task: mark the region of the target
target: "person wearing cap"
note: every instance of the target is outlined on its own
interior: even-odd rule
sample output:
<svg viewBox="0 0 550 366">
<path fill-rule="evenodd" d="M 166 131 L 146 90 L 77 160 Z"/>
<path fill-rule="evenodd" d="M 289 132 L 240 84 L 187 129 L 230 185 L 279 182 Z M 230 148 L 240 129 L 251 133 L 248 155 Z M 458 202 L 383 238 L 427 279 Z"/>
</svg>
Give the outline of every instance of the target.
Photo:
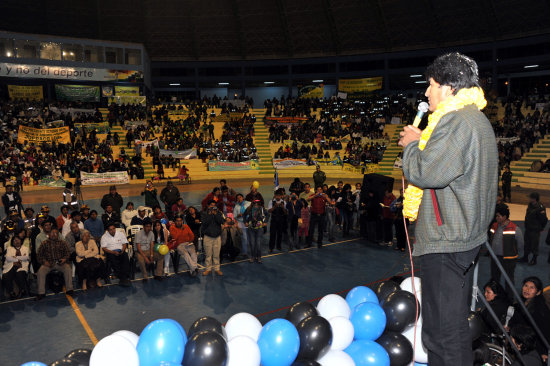
<svg viewBox="0 0 550 366">
<path fill-rule="evenodd" d="M 50 212 L 50 210 L 48 206 L 47 205 L 43 205 L 42 207 L 41 205 L 41 211 L 40 211 L 45 217 L 45 221 L 49 221 L 53 226 L 57 226 L 57 222 L 55 218 L 49 214 Z"/>
<path fill-rule="evenodd" d="M 1 233 L 0 234 L 0 243 L 2 246 L 0 249 L 1 253 L 2 252 L 8 247 L 9 243 L 8 243 L 15 234 L 16 230 L 16 226 L 15 222 L 9 219 L 4 222 Z"/>
<path fill-rule="evenodd" d="M 134 206 L 133 202 L 128 202 L 126 206 L 125 210 L 123 210 L 121 216 L 121 220 L 123 224 L 126 227 L 130 227 L 132 218 L 138 215 L 138 211 L 134 208 Z"/>
<path fill-rule="evenodd" d="M 90 209 L 88 205 L 87 204 L 83 204 L 80 209 L 82 218 L 81 218 L 84 223 L 88 218 L 89 220 L 90 214 Z"/>
<path fill-rule="evenodd" d="M 8 219 L 13 221 L 14 222 L 17 229 L 24 229 L 25 225 L 24 220 L 20 217 L 19 212 L 15 208 L 11 208 L 9 214 Z"/>
<path fill-rule="evenodd" d="M 4 195 L 2 195 L 2 202 L 6 215 L 8 215 L 10 208 L 14 208 L 19 211 L 23 209 L 22 203 L 22 199 L 19 193 L 15 192 L 14 191 L 12 182 L 7 182 L 5 188 L 6 186 L 6 191 Z"/>
<path fill-rule="evenodd" d="M 145 197 L 145 206 L 153 208 L 154 207 L 159 205 L 159 202 L 157 198 L 157 190 L 154 186 L 152 182 L 153 181 L 148 180 L 144 189 L 141 193 L 141 195 Z"/>
<path fill-rule="evenodd" d="M 90 218 L 85 221 L 84 224 L 85 229 L 89 231 L 93 238 L 97 243 L 99 243 L 102 235 L 103 235 L 105 231 L 102 219 L 98 219 L 98 214 L 96 210 L 92 210 L 90 214 Z"/>
<path fill-rule="evenodd" d="M 25 209 L 24 213 L 25 217 L 23 218 L 24 224 L 25 229 L 30 233 L 35 226 L 35 222 L 34 211 L 31 207 L 29 207 Z"/>
<path fill-rule="evenodd" d="M 113 268 L 119 280 L 119 284 L 122 286 L 130 286 L 129 276 L 130 272 L 130 265 L 128 256 L 126 253 L 128 242 L 126 235 L 116 229 L 116 224 L 112 222 L 107 225 L 107 230 L 101 238 L 101 247 L 105 254 L 107 265 L 108 267 Z"/>
<path fill-rule="evenodd" d="M 211 199 L 208 203 L 207 208 L 201 212 L 201 220 L 202 224 L 201 228 L 203 235 L 203 244 L 206 256 L 205 263 L 206 269 L 203 273 L 204 276 L 209 275 L 213 269 L 218 276 L 222 276 L 223 274 L 220 269 L 220 258 L 219 258 L 221 247 L 221 238 L 222 226 L 225 221 L 224 217 L 217 207 L 216 205 L 217 201 Z"/>
<path fill-rule="evenodd" d="M 59 216 L 57 217 L 56 221 L 57 227 L 60 231 L 62 230 L 65 223 L 71 219 L 70 217 L 69 210 L 68 206 L 61 206 L 60 211 L 61 212 Z"/>
<path fill-rule="evenodd" d="M 525 248 L 524 255 L 520 261 L 521 262 L 527 262 L 531 265 L 536 265 L 539 252 L 539 243 L 541 231 L 544 229 L 548 220 L 545 207 L 540 201 L 540 196 L 538 192 L 531 192 L 529 195 L 530 201 L 526 210 L 525 222 L 524 220 L 525 230 L 524 236 Z M 529 254 L 533 254 L 530 262 L 529 260 Z"/>
<path fill-rule="evenodd" d="M 154 280 L 162 280 L 162 275 L 164 258 L 161 254 L 154 250 L 154 234 L 152 230 L 152 222 L 150 218 L 145 218 L 143 221 L 143 228 L 135 235 L 135 247 L 137 255 L 137 260 L 143 276 L 143 281 L 147 281 L 148 273 L 147 267 L 156 262 L 154 274 Z"/>
<path fill-rule="evenodd" d="M 72 274 L 72 270 L 70 265 L 68 262 L 71 254 L 67 244 L 59 236 L 59 232 L 57 228 L 52 228 L 48 235 L 48 239 L 44 240 L 44 241 L 37 251 L 37 258 L 41 266 L 37 273 L 38 293 L 36 300 L 42 299 L 45 295 L 45 283 L 47 274 L 53 270 L 57 270 L 62 272 L 64 276 L 66 292 L 67 295 L 72 295 L 73 291 Z"/>
<path fill-rule="evenodd" d="M 64 238 L 68 235 L 71 230 L 71 225 L 72 223 L 76 223 L 80 230 L 84 230 L 85 229 L 84 224 L 81 219 L 81 213 L 78 211 L 73 211 L 70 215 L 71 219 L 65 222 L 61 231 L 61 233 Z"/>
<path fill-rule="evenodd" d="M 111 205 L 113 211 L 120 215 L 120 211 L 123 205 L 123 200 L 122 196 L 118 193 L 117 194 L 116 185 L 115 187 L 114 185 L 110 187 L 109 192 L 108 194 L 104 195 L 101 201 L 101 207 L 105 210 L 107 210 L 107 205 Z"/>
<path fill-rule="evenodd" d="M 149 218 L 148 217 L 146 214 L 146 208 L 143 206 L 139 206 L 137 210 L 138 214 L 131 219 L 131 221 L 130 225 L 143 225 L 145 219 Z"/>
</svg>

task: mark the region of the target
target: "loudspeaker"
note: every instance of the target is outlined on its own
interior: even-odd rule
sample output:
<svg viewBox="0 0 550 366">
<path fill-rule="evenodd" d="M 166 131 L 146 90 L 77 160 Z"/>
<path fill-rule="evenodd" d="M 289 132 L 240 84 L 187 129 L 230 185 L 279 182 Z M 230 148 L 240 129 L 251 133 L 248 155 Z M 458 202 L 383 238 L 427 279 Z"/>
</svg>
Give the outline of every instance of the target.
<svg viewBox="0 0 550 366">
<path fill-rule="evenodd" d="M 378 174 L 373 173 L 369 174 L 364 175 L 363 183 L 361 189 L 361 196 L 360 198 L 361 202 L 368 202 L 368 192 L 371 191 L 374 193 L 374 197 L 377 202 L 382 202 L 386 189 L 393 189 L 394 182 L 394 178 Z"/>
</svg>

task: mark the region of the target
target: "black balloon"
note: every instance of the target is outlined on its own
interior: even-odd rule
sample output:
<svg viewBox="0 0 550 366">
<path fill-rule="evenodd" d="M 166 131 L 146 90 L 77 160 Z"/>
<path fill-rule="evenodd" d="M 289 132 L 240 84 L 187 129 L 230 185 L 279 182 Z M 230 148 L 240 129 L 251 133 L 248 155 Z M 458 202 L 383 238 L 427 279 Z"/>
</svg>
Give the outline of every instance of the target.
<svg viewBox="0 0 550 366">
<path fill-rule="evenodd" d="M 88 366 L 92 351 L 88 349 L 77 349 L 70 352 L 66 355 L 65 354 L 65 358 L 74 361 L 76 365 L 81 366 Z"/>
<path fill-rule="evenodd" d="M 211 331 L 216 332 L 226 338 L 222 324 L 218 320 L 214 318 L 205 316 L 198 319 L 192 324 L 188 331 L 188 338 L 191 338 L 194 334 L 205 331 Z"/>
<path fill-rule="evenodd" d="M 413 348 L 411 343 L 406 337 L 399 333 L 395 332 L 385 332 L 376 342 L 384 348 L 388 354 L 390 359 L 390 366 L 404 366 L 408 365 L 412 362 L 413 358 Z"/>
<path fill-rule="evenodd" d="M 300 339 L 300 346 L 297 358 L 301 360 L 316 360 L 326 354 L 330 350 L 330 346 L 332 342 L 332 330 L 329 322 L 321 316 L 315 315 L 301 321 L 297 327 Z"/>
<path fill-rule="evenodd" d="M 53 362 L 48 366 L 56 366 L 69 365 L 74 366 L 79 365 L 77 362 L 72 360 L 65 357 L 61 359 Z"/>
<path fill-rule="evenodd" d="M 307 302 L 298 302 L 290 307 L 286 314 L 285 319 L 289 321 L 296 326 L 303 320 L 307 318 L 315 315 L 319 315 L 317 309 L 311 303 Z"/>
<path fill-rule="evenodd" d="M 297 360 L 290 366 L 321 366 L 319 363 L 313 360 Z"/>
<path fill-rule="evenodd" d="M 486 330 L 485 324 L 478 312 L 470 312 L 468 319 L 470 333 L 472 340 L 473 341 L 474 341 L 480 337 Z"/>
<path fill-rule="evenodd" d="M 397 291 L 401 289 L 400 288 L 399 286 L 396 282 L 389 280 L 391 281 L 384 281 L 377 284 L 372 288 L 376 295 L 380 303 L 382 303 L 386 300 L 388 296 Z"/>
<path fill-rule="evenodd" d="M 195 333 L 192 337 L 188 339 L 184 352 L 184 357 L 182 363 L 183 366 L 225 366 L 228 358 L 228 347 L 225 338 L 219 333 L 211 331 L 202 331 L 204 332 Z"/>
<path fill-rule="evenodd" d="M 390 295 L 382 305 L 382 307 L 386 315 L 387 320 L 386 325 L 386 330 L 401 333 L 410 325 L 414 324 L 416 317 L 416 300 L 414 295 L 408 291 L 398 290 Z M 420 305 L 418 305 L 418 313 L 420 317 Z"/>
</svg>

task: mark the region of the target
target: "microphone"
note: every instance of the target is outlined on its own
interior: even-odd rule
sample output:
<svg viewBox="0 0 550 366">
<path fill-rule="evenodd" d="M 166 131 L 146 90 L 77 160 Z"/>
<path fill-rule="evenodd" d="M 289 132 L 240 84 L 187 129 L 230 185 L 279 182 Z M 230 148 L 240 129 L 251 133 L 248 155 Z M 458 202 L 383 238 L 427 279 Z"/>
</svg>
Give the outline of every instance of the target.
<svg viewBox="0 0 550 366">
<path fill-rule="evenodd" d="M 429 106 L 428 103 L 424 102 L 421 102 L 418 106 L 418 111 L 416 116 L 413 122 L 413 126 L 418 128 L 419 125 L 424 114 L 429 110 Z"/>
</svg>

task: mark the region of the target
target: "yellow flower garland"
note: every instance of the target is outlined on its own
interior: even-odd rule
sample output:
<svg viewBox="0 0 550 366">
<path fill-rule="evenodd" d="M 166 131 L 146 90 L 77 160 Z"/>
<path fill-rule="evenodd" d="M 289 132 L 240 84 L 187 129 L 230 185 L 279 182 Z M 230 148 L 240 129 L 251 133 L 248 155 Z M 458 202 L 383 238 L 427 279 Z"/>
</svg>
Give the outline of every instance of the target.
<svg viewBox="0 0 550 366">
<path fill-rule="evenodd" d="M 418 146 L 420 150 L 424 149 L 433 131 L 442 117 L 447 113 L 461 109 L 468 105 L 475 104 L 480 111 L 487 105 L 482 88 L 475 87 L 462 89 L 455 95 L 448 98 L 439 104 L 434 112 L 428 117 L 428 125 L 423 131 L 420 138 Z M 411 221 L 415 221 L 417 217 L 419 208 L 423 195 L 423 190 L 410 183 L 404 193 L 403 215 Z"/>
</svg>

